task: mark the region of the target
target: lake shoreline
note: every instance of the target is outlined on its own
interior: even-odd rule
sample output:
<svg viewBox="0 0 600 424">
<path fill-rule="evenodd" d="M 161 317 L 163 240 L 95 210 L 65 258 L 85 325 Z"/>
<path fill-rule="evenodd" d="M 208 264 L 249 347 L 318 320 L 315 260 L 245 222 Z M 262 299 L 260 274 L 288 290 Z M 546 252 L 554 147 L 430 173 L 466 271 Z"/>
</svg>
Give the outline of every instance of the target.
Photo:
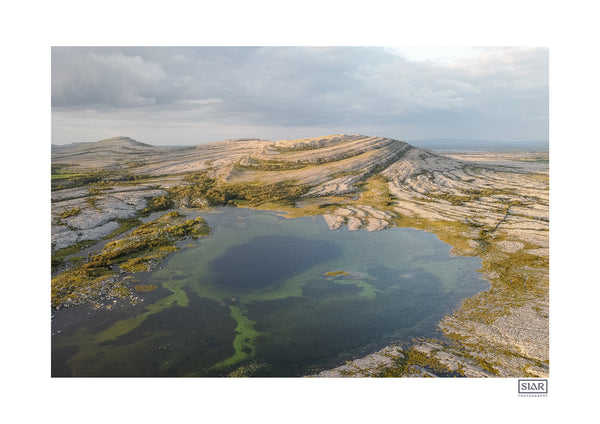
<svg viewBox="0 0 600 424">
<path fill-rule="evenodd" d="M 532 155 L 526 152 L 437 154 L 390 139 L 343 135 L 290 143 L 238 142 L 219 144 L 219 162 L 204 162 L 205 150 L 195 152 L 199 160 L 189 172 L 170 175 L 158 172 L 168 163 L 171 170 L 181 171 L 178 157 L 160 152 L 160 165 L 138 162 L 127 170 L 89 171 L 98 160 L 86 150 L 68 170 L 67 177 L 52 182 L 52 229 L 53 251 L 92 238 L 98 239 L 123 230 L 141 213 L 150 209 L 201 207 L 231 202 L 257 209 L 279 210 L 286 218 L 323 215 L 331 228 L 379 230 L 395 227 L 410 227 L 433 234 L 452 247 L 456 256 L 478 256 L 483 262 L 480 273 L 492 288 L 465 300 L 459 308 L 437 324 L 444 337 L 436 340 L 417 340 L 405 350 L 406 358 L 391 367 L 395 376 L 445 375 L 448 370 L 468 376 L 511 377 L 543 377 L 549 375 L 548 311 L 549 257 L 548 163 L 530 161 Z M 113 153 L 102 160 L 113 162 L 118 154 Z M 56 160 L 65 155 L 66 151 L 57 152 Z"/>
<path fill-rule="evenodd" d="M 320 274 L 324 282 L 329 281 L 335 282 L 340 288 L 347 284 L 359 291 L 355 296 L 362 297 L 369 299 L 374 297 L 375 293 L 370 287 L 368 283 L 362 281 L 366 277 L 364 274 L 353 271 L 349 272 L 342 269 L 352 269 L 345 266 L 336 267 L 335 265 L 333 268 L 329 267 L 325 268 L 321 274 Z M 209 223 L 213 220 L 210 218 L 211 214 L 214 218 L 222 219 L 224 211 L 227 215 L 236 216 L 248 216 L 246 217 L 259 216 L 270 217 L 271 220 L 276 217 L 282 223 L 287 225 L 296 220 L 289 221 L 280 217 L 280 214 L 275 211 L 264 211 L 251 209 L 227 208 L 228 209 L 205 211 L 197 210 L 192 213 L 188 213 L 189 216 L 194 216 L 198 214 L 206 218 Z M 311 240 L 316 234 L 320 234 L 320 237 L 325 236 L 329 237 L 337 235 L 338 237 L 345 234 L 349 237 L 356 237 L 362 234 L 366 236 L 368 234 L 374 236 L 377 234 L 364 231 L 356 232 L 352 232 L 344 230 L 339 230 L 342 232 L 333 232 L 329 231 L 321 217 L 316 217 L 312 218 L 308 217 L 303 221 L 314 223 L 315 229 L 316 233 L 312 235 L 308 235 Z M 179 256 L 185 254 L 185 248 L 182 252 L 178 252 L 178 254 L 170 255 L 168 259 L 159 265 L 157 269 L 168 273 L 169 261 L 177 260 Z M 158 278 L 150 273 L 144 272 L 148 276 L 145 278 L 139 278 L 140 276 L 136 277 L 137 281 L 136 283 L 144 285 L 152 284 L 156 284 Z M 125 299 L 117 301 L 106 301 L 104 307 L 108 310 L 117 311 L 120 303 L 124 306 L 123 302 L 128 302 L 128 299 Z M 390 230 L 387 230 L 390 232 L 380 233 L 381 236 L 385 235 L 387 239 L 395 240 L 397 236 Z M 405 273 L 395 278 L 406 279 L 412 279 L 414 275 Z M 229 218 L 230 221 L 237 222 L 237 225 L 245 225 L 244 222 L 246 218 L 242 219 L 237 219 Z M 218 232 L 210 236 L 200 243 L 209 242 L 211 237 L 215 237 L 219 235 L 219 230 L 215 230 Z M 145 296 L 151 295 L 151 293 L 138 293 L 137 295 L 142 301 Z M 407 233 L 405 231 L 401 232 L 407 234 L 418 234 L 422 232 L 412 233 L 412 230 Z M 428 233 L 426 239 L 433 240 L 431 236 Z M 273 231 L 279 232 L 281 230 L 277 230 L 278 226 L 275 226 Z M 185 246 L 186 242 L 187 241 L 183 240 L 179 242 Z M 449 248 L 443 248 L 442 251 L 448 252 Z M 220 299 L 222 295 L 218 295 L 214 300 Z M 393 250 L 389 250 L 392 254 L 397 255 Z M 440 242 L 435 236 L 436 244 Z M 188 250 L 188 255 L 194 251 L 192 250 Z M 168 286 L 171 288 L 176 287 L 171 284 Z M 425 233 L 418 237 L 422 239 Z M 225 233 L 219 237 L 226 237 Z M 377 255 L 381 259 L 385 256 Z M 412 247 L 413 251 L 417 246 L 416 245 Z M 61 310 L 56 313 L 61 315 Z M 174 265 L 177 269 L 181 269 L 176 265 Z M 383 343 L 378 346 L 383 346 L 386 344 Z M 302 244 L 297 247 L 302 248 Z M 326 250 L 331 251 L 331 247 Z M 209 297 L 213 296 L 206 293 Z M 162 300 L 160 301 L 164 303 L 166 301 Z M 164 275 L 160 273 L 156 275 Z M 165 276 L 172 274 L 164 274 Z M 163 293 L 167 293 L 163 289 Z M 84 308 L 83 304 L 80 308 Z M 72 308 L 68 308 L 66 312 Z M 307 249 L 300 249 L 304 251 Z M 308 249 L 309 251 L 315 249 Z M 254 247 L 252 250 L 256 250 Z M 239 256 L 237 253 L 235 256 Z M 74 308 L 78 308 L 76 305 Z M 297 374 L 300 376 L 303 374 Z M 357 244 L 361 245 L 362 243 Z"/>
</svg>

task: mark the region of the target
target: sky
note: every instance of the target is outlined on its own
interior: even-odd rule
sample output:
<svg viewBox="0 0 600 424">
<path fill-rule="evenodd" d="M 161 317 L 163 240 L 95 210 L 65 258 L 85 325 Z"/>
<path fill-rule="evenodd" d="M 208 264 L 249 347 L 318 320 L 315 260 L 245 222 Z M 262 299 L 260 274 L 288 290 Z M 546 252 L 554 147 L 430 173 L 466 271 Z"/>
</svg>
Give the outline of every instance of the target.
<svg viewBox="0 0 600 424">
<path fill-rule="evenodd" d="M 401 140 L 442 139 L 481 139 L 499 141 L 547 141 L 549 136 L 549 53 L 546 47 L 464 47 L 51 47 L 52 144 L 91 141 L 124 135 L 153 145 L 190 145 L 233 138 L 290 139 L 343 133 L 390 137 Z"/>
</svg>

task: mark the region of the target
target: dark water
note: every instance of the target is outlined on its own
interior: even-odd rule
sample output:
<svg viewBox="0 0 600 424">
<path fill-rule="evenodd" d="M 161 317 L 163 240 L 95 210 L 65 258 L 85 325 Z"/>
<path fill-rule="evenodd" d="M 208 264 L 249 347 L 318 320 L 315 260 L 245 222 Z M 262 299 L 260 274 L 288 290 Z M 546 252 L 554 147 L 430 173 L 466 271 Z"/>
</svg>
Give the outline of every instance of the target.
<svg viewBox="0 0 600 424">
<path fill-rule="evenodd" d="M 433 235 L 411 229 L 393 229 L 377 232 L 329 231 L 321 217 L 286 219 L 271 212 L 227 208 L 203 215 L 213 230 L 210 237 L 196 241 L 168 259 L 161 268 L 148 276 L 146 282 L 160 286 L 157 291 L 145 294 L 145 302 L 136 306 L 117 304 L 113 310 L 93 310 L 86 306 L 58 312 L 53 324 L 52 370 L 53 376 L 298 376 L 337 366 L 348 360 L 370 353 L 394 341 L 435 335 L 436 324 L 465 298 L 488 287 L 475 270 L 482 265 L 478 258 L 453 257 L 449 253 L 450 247 Z"/>
<path fill-rule="evenodd" d="M 215 284 L 223 287 L 252 289 L 270 286 L 279 282 L 283 279 L 323 262 L 331 261 L 342 256 L 343 250 L 335 243 L 325 240 L 310 240 L 299 237 L 270 235 L 256 237 L 246 243 L 230 247 L 226 252 L 209 263 L 209 269 L 215 276 Z"/>
</svg>

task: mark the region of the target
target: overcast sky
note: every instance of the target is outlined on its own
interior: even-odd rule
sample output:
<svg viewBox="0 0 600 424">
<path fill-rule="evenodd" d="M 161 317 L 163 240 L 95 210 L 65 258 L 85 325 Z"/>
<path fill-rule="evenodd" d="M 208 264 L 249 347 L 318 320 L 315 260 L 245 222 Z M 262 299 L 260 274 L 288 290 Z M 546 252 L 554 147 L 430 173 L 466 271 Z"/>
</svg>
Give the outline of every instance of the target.
<svg viewBox="0 0 600 424">
<path fill-rule="evenodd" d="M 383 136 L 404 140 L 436 138 L 483 139 L 502 141 L 548 140 L 549 68 L 548 48 L 490 48 L 292 47 L 152 47 L 110 48 L 52 47 L 52 142 L 56 144 L 98 140 L 119 135 L 156 145 L 195 144 L 226 139 L 253 137 L 274 140 L 341 133 Z"/>
</svg>

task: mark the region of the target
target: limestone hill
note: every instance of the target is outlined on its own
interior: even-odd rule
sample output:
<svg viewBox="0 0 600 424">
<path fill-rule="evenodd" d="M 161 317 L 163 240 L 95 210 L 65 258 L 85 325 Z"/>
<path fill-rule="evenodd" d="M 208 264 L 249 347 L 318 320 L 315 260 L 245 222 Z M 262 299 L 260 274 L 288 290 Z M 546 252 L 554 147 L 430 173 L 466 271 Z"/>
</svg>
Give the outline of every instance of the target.
<svg viewBox="0 0 600 424">
<path fill-rule="evenodd" d="M 255 139 L 237 139 L 184 147 L 155 147 L 122 136 L 97 142 L 52 147 L 52 247 L 59 265 L 55 273 L 69 266 L 68 253 L 96 243 L 101 247 L 102 239 L 113 239 L 136 224 L 136 217 L 155 211 L 228 205 L 281 210 L 289 216 L 321 215 L 331 230 L 339 229 L 375 231 L 394 226 L 409 226 L 435 233 L 444 241 L 452 245 L 456 254 L 480 256 L 483 261 L 482 274 L 491 283 L 491 289 L 467 300 L 460 309 L 438 324 L 446 338 L 455 342 L 429 342 L 415 346 L 413 358 L 426 356 L 439 365 L 470 376 L 548 376 L 548 251 L 549 235 L 548 164 L 499 154 L 439 154 L 390 138 L 340 134 L 306 139 L 271 141 Z M 414 362 L 403 374 L 418 373 L 425 365 Z"/>
</svg>

